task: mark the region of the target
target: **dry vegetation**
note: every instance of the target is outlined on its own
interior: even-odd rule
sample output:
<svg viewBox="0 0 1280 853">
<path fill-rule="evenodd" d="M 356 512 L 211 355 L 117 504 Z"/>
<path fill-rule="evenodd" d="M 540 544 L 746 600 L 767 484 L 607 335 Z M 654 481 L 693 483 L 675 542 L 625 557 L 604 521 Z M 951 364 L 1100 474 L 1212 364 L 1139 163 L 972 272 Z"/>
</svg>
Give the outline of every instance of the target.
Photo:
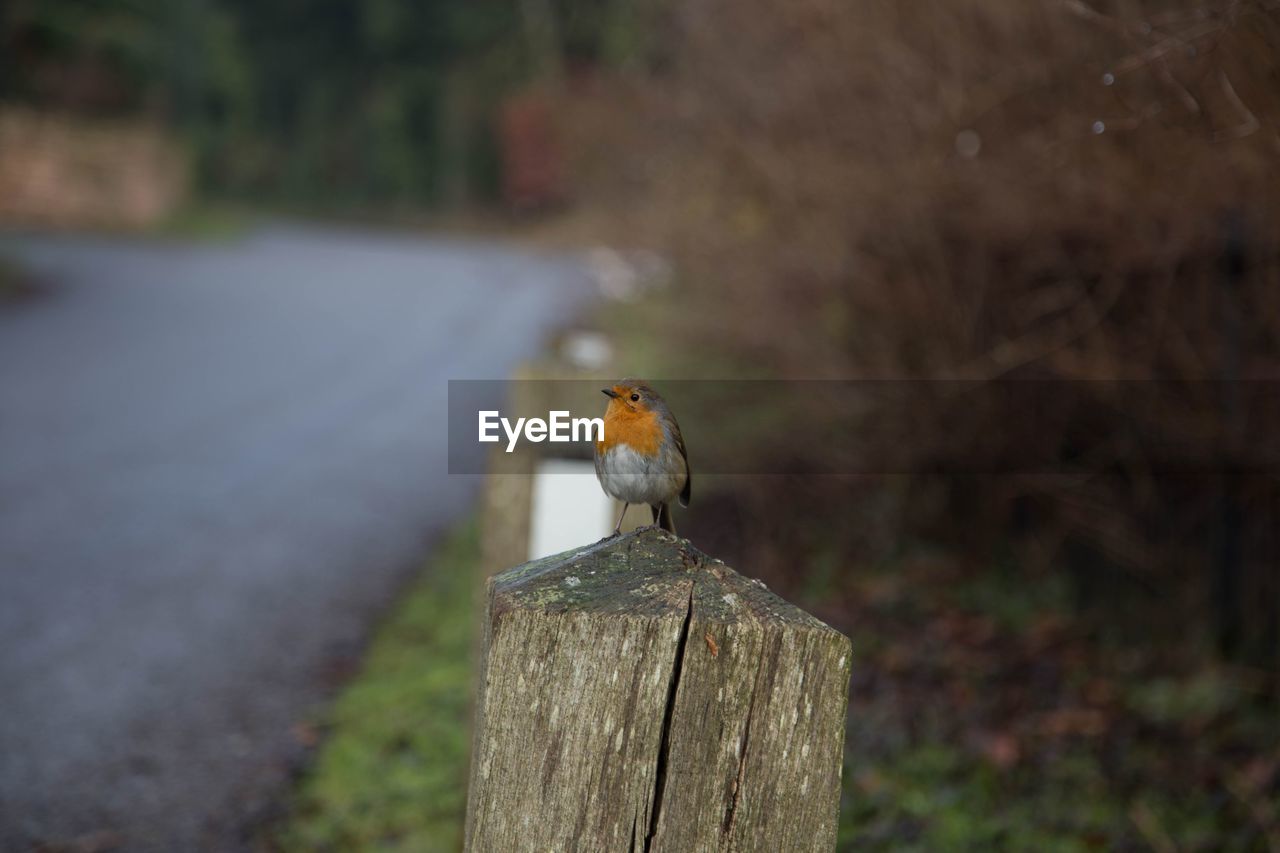
<svg viewBox="0 0 1280 853">
<path fill-rule="evenodd" d="M 921 378 L 988 382 L 1013 379 L 1055 383 L 1060 404 L 1051 418 L 1015 394 L 1003 407 L 947 405 L 921 394 L 877 417 L 874 432 L 906 467 L 963 468 L 980 454 L 991 431 L 1025 418 L 1038 433 L 1035 459 L 1057 449 L 1053 476 L 1010 476 L 975 484 L 953 499 L 913 505 L 910 517 L 934 527 L 967 506 L 962 528 L 983 545 L 1018 522 L 1036 527 L 1039 563 L 1052 563 L 1071 542 L 1081 542 L 1149 587 L 1175 578 L 1201 584 L 1190 596 L 1208 615 L 1211 573 L 1203 570 L 1228 491 L 1243 557 L 1233 597 L 1274 602 L 1276 414 L 1270 385 L 1254 384 L 1234 401 L 1217 379 L 1280 379 L 1280 7 L 1270 2 L 1045 3 L 847 4 L 823 2 L 680 5 L 672 20 L 674 55 L 660 72 L 573 92 L 568 132 L 581 200 L 611 212 L 619 234 L 671 250 L 685 277 L 678 307 L 662 318 L 663 337 L 691 364 L 780 378 Z M 1250 620 L 1252 660 L 1275 666 L 1275 612 Z M 1227 464 L 1241 473 L 1226 485 L 1211 473 Z M 1241 619 L 1240 601 L 1230 601 L 1220 619 Z M 801 435 L 787 452 L 824 446 Z M 1102 379 L 1139 380 L 1130 386 L 1090 382 Z"/>
<path fill-rule="evenodd" d="M 1168 849 L 1275 849 L 1280 843 L 1280 733 L 1274 723 L 1280 661 L 1280 483 L 1276 470 L 1280 325 L 1280 10 L 1276 2 L 960 2 L 956 3 L 704 2 L 677 4 L 669 20 L 671 50 L 644 76 L 580 81 L 567 100 L 565 133 L 581 209 L 605 216 L 614 241 L 665 248 L 680 266 L 681 286 L 656 308 L 629 309 L 668 376 L 931 379 L 890 406 L 837 421 L 861 448 L 849 471 L 935 471 L 891 476 L 742 478 L 701 500 L 687 527 L 700 542 L 816 606 L 870 649 L 854 706 L 884 719 L 858 748 L 887 762 L 860 779 L 859 803 L 884 797 L 847 836 L 860 843 L 940 845 L 938 814 L 962 819 L 1015 797 L 1025 815 L 955 830 L 969 843 L 1041 846 L 1047 839 L 1012 836 L 1009 821 L 1035 824 L 1075 789 L 1108 805 L 1101 812 L 1058 817 L 1071 844 Z M 766 415 L 754 433 L 701 450 L 704 469 L 749 470 L 734 454 L 793 460 L 796 472 L 823 467 L 830 445 L 831 411 L 788 411 L 786 442 Z M 951 774 L 976 785 L 973 766 L 993 768 L 999 782 L 967 788 L 924 820 L 901 805 Z M 1048 770 L 1066 760 L 1089 779 L 1064 778 Z M 1024 605 L 1039 590 L 1054 590 L 1052 605 Z M 941 559 L 917 560 L 924 543 L 943 547 Z M 996 617 L 1011 607 L 1023 615 L 1009 625 Z M 959 603 L 951 590 L 985 590 Z"/>
</svg>

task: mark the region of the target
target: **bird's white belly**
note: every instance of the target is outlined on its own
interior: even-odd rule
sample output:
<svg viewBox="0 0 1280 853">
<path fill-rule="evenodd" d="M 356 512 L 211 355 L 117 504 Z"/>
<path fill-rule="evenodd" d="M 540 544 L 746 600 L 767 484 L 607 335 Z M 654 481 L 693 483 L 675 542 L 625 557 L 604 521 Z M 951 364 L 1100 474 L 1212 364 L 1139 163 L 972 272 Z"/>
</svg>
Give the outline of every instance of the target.
<svg viewBox="0 0 1280 853">
<path fill-rule="evenodd" d="M 653 462 L 624 443 L 611 448 L 602 455 L 597 470 L 602 487 L 606 493 L 618 500 L 628 503 L 646 503 L 655 504 L 670 500 L 679 490 L 681 486 L 677 477 L 661 473 L 656 458 Z"/>
</svg>

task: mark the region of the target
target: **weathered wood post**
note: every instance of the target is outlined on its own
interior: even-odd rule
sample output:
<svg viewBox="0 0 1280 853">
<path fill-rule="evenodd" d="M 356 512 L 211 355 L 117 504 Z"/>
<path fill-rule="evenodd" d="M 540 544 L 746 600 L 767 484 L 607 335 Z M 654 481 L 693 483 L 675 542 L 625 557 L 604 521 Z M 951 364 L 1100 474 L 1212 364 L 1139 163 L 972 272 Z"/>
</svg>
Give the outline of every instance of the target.
<svg viewBox="0 0 1280 853">
<path fill-rule="evenodd" d="M 835 845 L 852 646 L 843 635 L 677 538 L 660 530 L 641 530 L 579 550 L 528 563 L 490 579 L 466 822 L 467 851 L 590 851 L 831 850 Z"/>
</svg>

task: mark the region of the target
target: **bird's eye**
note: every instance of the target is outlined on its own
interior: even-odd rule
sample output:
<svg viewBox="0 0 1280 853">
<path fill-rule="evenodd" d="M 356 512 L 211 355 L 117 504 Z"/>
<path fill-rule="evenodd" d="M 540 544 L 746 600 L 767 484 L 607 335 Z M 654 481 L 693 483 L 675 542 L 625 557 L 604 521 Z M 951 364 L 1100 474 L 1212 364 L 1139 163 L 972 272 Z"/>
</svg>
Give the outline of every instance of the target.
<svg viewBox="0 0 1280 853">
<path fill-rule="evenodd" d="M 634 393 L 630 395 L 630 400 L 633 402 L 637 402 L 640 398 L 639 394 Z"/>
</svg>

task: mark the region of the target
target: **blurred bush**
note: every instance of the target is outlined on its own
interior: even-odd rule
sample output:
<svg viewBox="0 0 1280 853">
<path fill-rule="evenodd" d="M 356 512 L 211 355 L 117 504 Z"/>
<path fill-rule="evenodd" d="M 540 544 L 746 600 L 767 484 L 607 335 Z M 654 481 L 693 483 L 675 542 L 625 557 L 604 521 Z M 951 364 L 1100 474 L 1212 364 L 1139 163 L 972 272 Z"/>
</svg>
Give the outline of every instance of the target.
<svg viewBox="0 0 1280 853">
<path fill-rule="evenodd" d="M 741 376 L 1004 380 L 1064 383 L 1071 408 L 1054 420 L 1061 464 L 1052 475 L 915 476 L 889 485 L 835 480 L 738 483 L 714 529 L 733 517 L 784 519 L 736 528 L 724 539 L 753 555 L 777 553 L 780 576 L 815 542 L 856 549 L 848 533 L 811 531 L 841 515 L 899 519 L 896 542 L 922 535 L 962 546 L 979 563 L 1011 539 L 1029 573 L 1068 570 L 1081 600 L 1154 602 L 1176 637 L 1204 625 L 1226 652 L 1269 667 L 1280 665 L 1280 584 L 1276 573 L 1280 501 L 1273 461 L 1258 465 L 1252 450 L 1274 447 L 1274 381 L 1280 371 L 1280 242 L 1280 8 L 1270 2 L 958 2 L 949 4 L 708 2 L 677 6 L 670 19 L 673 60 L 565 105 L 580 191 L 598 206 L 612 208 L 621 233 L 674 251 L 688 281 L 663 322 L 685 365 L 736 365 Z M 976 457 L 1019 411 L 914 405 L 880 410 L 852 426 L 886 442 L 879 451 L 916 460 L 921 473 Z M 747 452 L 797 454 L 799 471 L 822 465 L 822 412 L 793 412 L 785 445 L 763 429 Z M 1161 471 L 1112 424 L 1134 420 L 1183 467 Z M 1265 418 L 1233 399 L 1235 379 L 1260 380 Z M 1129 396 L 1096 379 L 1155 382 L 1172 393 Z"/>
</svg>

